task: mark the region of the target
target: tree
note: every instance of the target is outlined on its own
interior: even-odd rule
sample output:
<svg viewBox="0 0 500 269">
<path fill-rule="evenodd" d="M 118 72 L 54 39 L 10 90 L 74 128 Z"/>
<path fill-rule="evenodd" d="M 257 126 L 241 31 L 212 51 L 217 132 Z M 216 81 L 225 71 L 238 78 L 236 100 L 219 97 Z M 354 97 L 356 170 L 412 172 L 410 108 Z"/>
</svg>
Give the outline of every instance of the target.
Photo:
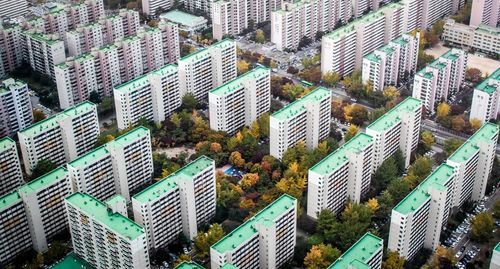
<svg viewBox="0 0 500 269">
<path fill-rule="evenodd" d="M 95 91 L 91 91 L 89 95 L 89 101 L 95 104 L 99 104 L 101 101 L 100 95 L 94 90 Z"/>
<path fill-rule="evenodd" d="M 474 132 L 475 132 L 480 129 L 482 125 L 482 121 L 476 118 L 473 118 L 469 120 L 470 126 Z"/>
<path fill-rule="evenodd" d="M 450 111 L 450 105 L 444 102 L 443 102 L 439 104 L 437 108 L 437 116 L 436 120 L 439 121 L 443 119 L 449 115 Z"/>
<path fill-rule="evenodd" d="M 115 137 L 113 135 L 109 134 L 107 134 L 101 133 L 97 138 L 96 142 L 95 147 L 98 147 L 103 145 L 113 140 L 114 140 Z"/>
<path fill-rule="evenodd" d="M 421 141 L 426 151 L 430 150 L 432 147 L 436 142 L 435 136 L 434 136 L 432 132 L 426 130 L 421 133 Z"/>
<path fill-rule="evenodd" d="M 453 138 L 451 138 L 444 141 L 444 150 L 448 156 L 452 155 L 464 142 L 464 141 L 459 139 Z"/>
<path fill-rule="evenodd" d="M 383 91 L 383 95 L 386 99 L 390 101 L 394 100 L 400 96 L 400 92 L 399 91 L 396 87 L 392 86 L 386 86 Z"/>
<path fill-rule="evenodd" d="M 383 261 L 382 265 L 382 269 L 403 269 L 406 261 L 403 257 L 401 257 L 397 251 L 389 251 L 387 255 L 387 257 L 385 261 Z"/>
<path fill-rule="evenodd" d="M 348 128 L 346 132 L 344 137 L 345 143 L 346 143 L 355 136 L 359 131 L 359 127 L 353 124 L 351 124 Z"/>
<path fill-rule="evenodd" d="M 291 101 L 295 100 L 301 96 L 304 91 L 304 87 L 298 84 L 286 83 L 282 88 L 283 92 L 286 93 Z"/>
<path fill-rule="evenodd" d="M 458 116 L 453 116 L 451 120 L 451 127 L 454 131 L 461 132 L 464 128 L 466 123 L 462 115 L 456 115 Z"/>
<path fill-rule="evenodd" d="M 370 123 L 372 123 L 382 116 L 387 112 L 387 109 L 383 107 L 382 107 L 375 109 L 369 114 L 368 119 Z"/>
<path fill-rule="evenodd" d="M 237 151 L 233 151 L 235 152 L 232 152 L 229 158 L 229 162 L 233 165 L 237 167 L 242 167 L 245 165 L 245 161 L 242 157 L 241 153 Z"/>
<path fill-rule="evenodd" d="M 431 33 L 438 36 L 441 36 L 443 32 L 444 24 L 445 24 L 444 20 L 437 20 L 433 25 L 431 29 Z"/>
<path fill-rule="evenodd" d="M 42 159 L 38 161 L 38 162 L 31 170 L 30 177 L 31 179 L 35 179 L 48 173 L 53 170 L 57 168 L 57 165 L 52 161 L 48 159 Z"/>
<path fill-rule="evenodd" d="M 303 36 L 300 41 L 298 45 L 298 49 L 300 50 L 302 48 L 307 46 L 312 43 L 312 40 L 307 36 Z"/>
<path fill-rule="evenodd" d="M 255 34 L 255 42 L 258 43 L 265 43 L 265 35 L 263 30 L 259 29 L 258 29 Z"/>
<path fill-rule="evenodd" d="M 192 260 L 190 255 L 182 253 L 177 259 L 174 264 L 174 266 L 177 266 L 184 262 L 188 262 Z"/>
<path fill-rule="evenodd" d="M 192 110 L 196 108 L 198 105 L 198 101 L 193 93 L 186 93 L 182 98 L 182 107 L 188 110 Z"/>
<path fill-rule="evenodd" d="M 248 173 L 244 175 L 241 181 L 241 185 L 244 190 L 248 190 L 257 184 L 259 180 L 259 175 L 256 173 Z"/>
<path fill-rule="evenodd" d="M 215 223 L 209 227 L 208 232 L 199 231 L 197 235 L 194 239 L 194 246 L 196 251 L 196 255 L 202 258 L 208 256 L 211 246 L 220 240 L 225 234 L 223 230 L 221 225 Z"/>
<path fill-rule="evenodd" d="M 356 104 L 350 104 L 352 105 L 345 106 L 344 109 L 344 116 L 347 121 L 353 124 L 355 124 L 359 126 L 363 125 L 364 123 L 367 119 L 368 114 L 367 110 L 363 106 Z"/>
<path fill-rule="evenodd" d="M 244 73 L 248 72 L 250 64 L 244 60 L 238 60 L 237 63 L 237 67 L 238 75 L 244 74 Z"/>
<path fill-rule="evenodd" d="M 341 77 L 340 74 L 334 71 L 327 71 L 322 77 L 322 81 L 323 79 L 324 83 L 330 86 L 332 86 L 338 83 L 339 82 Z"/>
<path fill-rule="evenodd" d="M 349 76 L 345 76 L 343 80 L 342 79 L 342 83 L 346 89 L 346 92 L 350 95 L 357 97 L 360 97 L 364 95 L 364 88 L 363 86 L 361 74 L 362 74 L 360 70 L 354 70 Z"/>
<path fill-rule="evenodd" d="M 493 216 L 498 219 L 500 219 L 500 200 L 496 200 L 493 205 L 492 210 L 493 212 Z"/>
<path fill-rule="evenodd" d="M 377 199 L 375 198 L 370 198 L 366 203 L 366 205 L 370 210 L 372 214 L 374 214 L 378 211 L 380 207 Z"/>
<path fill-rule="evenodd" d="M 475 68 L 468 68 L 466 72 L 465 77 L 466 80 L 471 82 L 475 84 L 479 82 L 480 82 L 482 73 L 481 72 L 479 69 Z"/>
<path fill-rule="evenodd" d="M 41 110 L 37 109 L 34 108 L 33 110 L 32 108 L 33 118 L 34 123 L 44 120 L 46 117 L 46 116 Z"/>
<path fill-rule="evenodd" d="M 492 236 L 495 228 L 495 224 L 491 213 L 487 212 L 483 212 L 475 216 L 471 221 L 471 240 L 481 243 L 487 242 Z"/>
<path fill-rule="evenodd" d="M 432 269 L 449 268 L 453 268 L 456 263 L 455 253 L 454 253 L 453 249 L 444 247 L 445 246 L 438 246 L 434 253 L 433 254 L 429 262 L 429 268 Z"/>
<path fill-rule="evenodd" d="M 340 250 L 333 248 L 330 244 L 324 245 L 326 244 L 321 244 L 317 245 L 313 245 L 312 247 L 304 259 L 304 264 L 307 269 L 321 269 L 326 268 L 341 255 Z"/>
<path fill-rule="evenodd" d="M 374 190 L 375 194 L 386 188 L 389 183 L 393 180 L 397 178 L 398 173 L 398 169 L 396 161 L 394 157 L 390 157 L 381 164 L 381 165 L 376 171 L 373 176 L 372 181 L 372 186 Z"/>
</svg>

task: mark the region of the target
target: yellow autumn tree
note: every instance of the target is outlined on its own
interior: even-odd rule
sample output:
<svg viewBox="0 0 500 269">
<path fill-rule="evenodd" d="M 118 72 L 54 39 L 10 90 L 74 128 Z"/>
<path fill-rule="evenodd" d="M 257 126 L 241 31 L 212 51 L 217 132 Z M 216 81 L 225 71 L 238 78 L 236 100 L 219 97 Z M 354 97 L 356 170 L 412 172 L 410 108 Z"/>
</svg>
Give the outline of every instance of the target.
<svg viewBox="0 0 500 269">
<path fill-rule="evenodd" d="M 257 184 L 259 180 L 259 175 L 256 173 L 248 173 L 244 175 L 241 181 L 241 186 L 244 190 L 248 190 Z"/>
<path fill-rule="evenodd" d="M 473 118 L 469 120 L 470 125 L 474 132 L 478 130 L 482 125 L 482 121 L 476 118 Z"/>
<path fill-rule="evenodd" d="M 244 60 L 238 60 L 237 63 L 237 71 L 239 75 L 240 75 L 247 72 L 249 70 L 249 66 L 250 64 Z"/>
<path fill-rule="evenodd" d="M 380 207 L 377 199 L 375 198 L 371 198 L 366 202 L 366 206 L 369 208 L 372 213 L 372 214 L 377 212 Z"/>
<path fill-rule="evenodd" d="M 348 128 L 345 134 L 344 138 L 345 142 L 347 142 L 355 136 L 359 131 L 359 127 L 353 124 L 351 124 Z"/>
<path fill-rule="evenodd" d="M 390 100 L 390 101 L 395 99 L 399 97 L 400 96 L 400 92 L 399 91 L 396 87 L 392 86 L 386 86 L 383 91 L 383 95 L 386 99 Z"/>
<path fill-rule="evenodd" d="M 229 162 L 233 165 L 237 167 L 242 167 L 245 165 L 245 161 L 242 157 L 241 153 L 237 151 L 233 151 L 235 152 L 232 152 L 229 158 Z"/>
<path fill-rule="evenodd" d="M 444 102 L 443 102 L 438 105 L 436 113 L 437 113 L 437 119 L 438 121 L 443 119 L 448 116 L 451 110 L 451 109 L 450 105 Z"/>
</svg>

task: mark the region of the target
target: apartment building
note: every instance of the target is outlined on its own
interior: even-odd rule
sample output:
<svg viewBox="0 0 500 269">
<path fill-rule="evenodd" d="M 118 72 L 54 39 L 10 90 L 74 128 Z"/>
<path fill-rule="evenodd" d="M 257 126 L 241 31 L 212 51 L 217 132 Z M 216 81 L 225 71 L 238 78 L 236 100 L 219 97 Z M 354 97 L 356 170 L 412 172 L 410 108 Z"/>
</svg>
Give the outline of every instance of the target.
<svg viewBox="0 0 500 269">
<path fill-rule="evenodd" d="M 493 250 L 492 256 L 491 258 L 490 267 L 488 268 L 493 269 L 500 268 L 500 243 L 498 244 L 497 244 Z"/>
<path fill-rule="evenodd" d="M 134 220 L 139 224 L 144 227 L 148 238 L 148 244 L 149 248 L 156 249 L 166 246 L 176 240 L 181 233 L 192 241 L 197 234 L 199 225 L 207 224 L 209 220 L 215 216 L 216 200 L 215 161 L 207 157 L 202 156 L 132 197 L 132 204 L 134 215 Z"/>
<path fill-rule="evenodd" d="M 472 3 L 470 22 L 470 26 L 475 27 L 481 24 L 485 24 L 490 26 L 494 28 L 500 26 L 500 2 L 493 0 L 473 0 Z"/>
<path fill-rule="evenodd" d="M 178 38 L 170 39 L 178 34 L 178 26 L 168 23 L 161 23 L 159 28 L 139 29 L 135 35 L 115 40 L 115 42 L 99 48 L 94 48 L 88 53 L 75 58 L 68 58 L 66 62 L 55 66 L 55 78 L 58 91 L 60 106 L 66 108 L 87 100 L 91 92 L 95 91 L 102 96 L 112 96 L 113 88 L 128 81 L 132 80 L 144 74 L 160 68 L 171 61 L 178 59 L 180 53 L 178 44 L 174 44 Z"/>
<path fill-rule="evenodd" d="M 28 12 L 28 4 L 27 0 L 23 0 L 13 1 L 5 0 L 0 2 L 0 19 L 4 19 L 13 18 L 26 15 Z"/>
<path fill-rule="evenodd" d="M 453 206 L 460 206 L 468 200 L 479 201 L 484 197 L 488 178 L 490 176 L 494 159 L 497 141 L 498 141 L 499 128 L 497 124 L 486 123 L 447 159 L 446 163 L 456 169 L 458 175 L 455 184 L 455 194 L 453 198 Z"/>
<path fill-rule="evenodd" d="M 174 1 L 168 0 L 167 1 L 163 0 L 142 0 L 142 12 L 148 16 L 153 15 L 160 15 L 156 13 L 160 10 L 170 10 L 172 7 Z"/>
<path fill-rule="evenodd" d="M 204 267 L 200 265 L 195 262 L 191 261 L 183 261 L 183 262 L 176 266 L 175 269 L 204 269 Z"/>
<path fill-rule="evenodd" d="M 364 84 L 371 82 L 373 86 L 373 91 L 383 91 L 384 88 L 389 85 L 398 85 L 404 79 L 410 76 L 416 72 L 420 35 L 418 32 L 415 37 L 405 34 L 386 45 L 363 57 L 362 72 L 362 80 Z"/>
<path fill-rule="evenodd" d="M 211 269 L 227 268 L 226 264 L 230 263 L 232 268 L 238 268 L 243 269 L 260 267 L 272 269 L 279 268 L 293 257 L 294 249 L 296 241 L 296 220 L 297 200 L 286 193 L 223 238 L 215 244 L 210 247 L 210 253 Z"/>
<path fill-rule="evenodd" d="M 450 210 L 453 205 L 452 203 L 456 179 L 459 175 L 453 167 L 447 164 L 442 164 L 436 169 L 418 186 L 392 209 L 388 246 L 388 250 L 396 251 L 407 260 L 411 260 L 420 249 L 424 247 L 433 250 L 440 244 L 440 239 L 441 229 L 446 225 Z"/>
<path fill-rule="evenodd" d="M 309 169 L 308 178 L 307 215 L 315 219 L 322 209 L 328 209 L 335 213 L 340 213 L 348 200 L 359 203 L 363 195 L 367 193 L 370 187 L 372 168 L 373 138 L 365 133 L 360 133 Z"/>
<path fill-rule="evenodd" d="M 419 139 L 422 113 L 422 101 L 409 97 L 403 101 L 368 126 L 365 133 L 373 137 L 374 141 L 373 165 L 372 166 L 374 172 L 379 168 L 381 164 L 395 153 L 400 148 L 405 159 L 405 167 L 409 167 L 411 154 L 417 148 Z"/>
<path fill-rule="evenodd" d="M 34 249 L 39 252 L 45 252 L 48 248 L 48 240 L 62 231 L 67 228 L 67 220 L 64 207 L 64 198 L 71 194 L 71 189 L 67 171 L 64 167 L 60 167 L 30 182 L 17 190 L 23 201 Z"/>
<path fill-rule="evenodd" d="M 474 88 L 474 92 L 472 102 L 470 113 L 470 119 L 478 119 L 484 122 L 497 119 L 499 111 L 500 99 L 499 100 L 500 84 L 500 67 L 496 71 Z"/>
<path fill-rule="evenodd" d="M 178 61 L 181 96 L 183 96 L 187 93 L 191 93 L 199 100 L 207 100 L 209 91 L 237 77 L 236 56 L 236 46 L 234 40 L 226 39 L 212 45 L 205 49 L 200 50 L 183 58 Z"/>
<path fill-rule="evenodd" d="M 281 159 L 288 148 L 295 146 L 299 141 L 303 141 L 309 149 L 317 148 L 318 143 L 328 137 L 330 131 L 331 111 L 331 90 L 322 87 L 318 87 L 313 91 L 271 115 L 270 120 L 270 154 L 276 158 Z"/>
<path fill-rule="evenodd" d="M 170 64 L 150 73 L 146 74 L 119 86 L 114 89 L 114 96 L 118 128 L 123 129 L 136 124 L 142 118 L 158 123 L 162 122 L 172 114 L 174 110 L 180 107 L 181 103 L 181 99 L 179 85 L 178 69 L 176 65 Z"/>
<path fill-rule="evenodd" d="M 40 160 L 45 159 L 52 161 L 55 165 L 62 165 L 71 160 L 93 149 L 99 133 L 99 128 L 96 105 L 90 102 L 85 102 L 76 106 L 54 115 L 32 125 L 18 133 L 19 141 L 25 170 L 29 174 L 31 170 Z"/>
<path fill-rule="evenodd" d="M 3 196 L 15 189 L 24 184 L 20 162 L 15 141 L 8 137 L 0 139 L 0 177 L 2 180 L 0 183 L 0 196 Z"/>
<path fill-rule="evenodd" d="M 404 24 L 407 32 L 416 29 L 430 29 L 434 23 L 452 14 L 454 14 L 465 5 L 466 0 L 403 0 L 399 2 L 405 6 L 405 20 Z"/>
<path fill-rule="evenodd" d="M 326 35 L 322 39 L 321 70 L 323 74 L 330 71 L 334 71 L 342 75 L 350 74 L 355 69 L 359 69 L 362 67 L 363 57 L 402 35 L 406 30 L 403 25 L 405 16 L 405 6 L 399 3 L 392 3 L 386 5 L 378 10 L 367 14 L 349 23 L 345 26 L 341 27 Z"/>
<path fill-rule="evenodd" d="M 209 92 L 209 100 L 210 128 L 219 131 L 224 131 L 232 135 L 240 128 L 244 126 L 249 126 L 263 114 L 269 111 L 270 107 L 270 70 L 262 67 L 258 67 L 220 86 Z"/>
<path fill-rule="evenodd" d="M 139 225 L 121 214 L 110 209 L 108 205 L 93 197 L 87 194 L 78 192 L 73 194 L 65 199 L 67 216 L 73 245 L 74 253 L 96 268 L 150 268 L 150 263 L 148 254 L 147 239 L 144 229 Z"/>
<path fill-rule="evenodd" d="M 128 200 L 130 200 L 130 193 L 140 186 L 150 181 L 152 173 L 152 153 L 150 135 L 149 130 L 143 127 L 139 127 L 83 155 L 67 164 L 67 168 L 73 192 L 82 192 L 87 193 L 100 200 L 106 200 L 118 193 L 122 195 Z"/>
<path fill-rule="evenodd" d="M 430 113 L 434 112 L 436 107 L 442 100 L 446 101 L 450 95 L 452 95 L 458 92 L 465 78 L 465 74 L 468 58 L 467 52 L 459 49 L 451 49 L 423 69 L 417 72 L 414 79 L 413 97 L 422 100 L 427 111 Z"/>
<path fill-rule="evenodd" d="M 39 72 L 53 78 L 55 77 L 54 70 L 54 66 L 63 62 L 66 60 L 65 48 L 64 43 L 57 34 L 44 34 L 35 30 L 28 30 L 22 32 L 24 54 L 24 60 L 29 63 L 31 67 L 34 71 Z"/>
<path fill-rule="evenodd" d="M 10 136 L 27 127 L 33 122 L 32 108 L 28 92 L 29 90 L 27 84 L 21 81 L 10 78 L 0 82 L 0 136 Z"/>
<path fill-rule="evenodd" d="M 0 22 L 0 78 L 5 77 L 7 73 L 13 71 L 22 64 L 23 58 L 23 53 L 22 46 L 19 45 L 22 43 L 21 32 L 21 27 L 18 25 L 8 25 Z"/>
<path fill-rule="evenodd" d="M 7 194 L 0 196 L 0 221 L 3 225 L 0 226 L 0 234 L 3 234 L 0 238 L 0 266 L 6 266 L 9 261 L 24 252 L 26 252 L 31 248 L 32 244 L 28 223 L 27 216 L 22 199 L 17 191 L 14 191 Z"/>
<path fill-rule="evenodd" d="M 184 0 L 184 8 L 193 13 L 201 13 L 208 15 L 206 16 L 210 16 L 212 3 L 216 1 L 213 0 Z"/>
<path fill-rule="evenodd" d="M 380 269 L 382 267 L 383 247 L 383 239 L 380 238 L 370 233 L 366 233 L 353 245 L 336 260 L 333 264 L 328 267 L 328 269 L 362 268 Z"/>
<path fill-rule="evenodd" d="M 448 19 L 443 27 L 443 32 L 442 37 L 445 43 L 459 47 L 466 48 L 492 55 L 494 57 L 499 55 L 500 47 L 500 30 L 498 27 L 494 27 L 484 24 L 480 24 L 477 26 L 468 26 L 463 24 L 457 23 L 452 19 Z"/>
</svg>

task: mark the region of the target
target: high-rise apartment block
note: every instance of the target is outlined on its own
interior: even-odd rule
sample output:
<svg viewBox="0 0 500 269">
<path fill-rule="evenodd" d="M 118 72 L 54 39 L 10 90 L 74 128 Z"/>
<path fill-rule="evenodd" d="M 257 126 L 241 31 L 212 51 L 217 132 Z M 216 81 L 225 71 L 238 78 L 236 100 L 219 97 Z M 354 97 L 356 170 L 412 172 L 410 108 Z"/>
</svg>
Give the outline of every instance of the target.
<svg viewBox="0 0 500 269">
<path fill-rule="evenodd" d="M 67 170 L 62 166 L 30 182 L 17 190 L 23 201 L 27 216 L 28 224 L 33 244 L 34 249 L 39 252 L 46 251 L 48 246 L 48 239 L 49 239 L 67 228 L 67 220 L 64 207 L 64 198 L 68 196 L 71 192 Z"/>
<path fill-rule="evenodd" d="M 76 56 L 90 52 L 92 48 L 97 48 L 112 43 L 117 39 L 119 39 L 136 34 L 140 24 L 139 19 L 139 13 L 136 11 L 123 9 L 118 12 L 120 13 L 100 19 L 98 22 L 94 22 L 78 27 L 71 31 L 65 32 L 69 56 Z"/>
<path fill-rule="evenodd" d="M 472 3 L 470 22 L 470 26 L 476 27 L 483 23 L 492 27 L 500 26 L 500 2 L 493 0 L 473 0 Z"/>
<path fill-rule="evenodd" d="M 74 252 L 79 256 L 96 268 L 118 268 L 122 269 L 129 268 L 150 268 L 150 263 L 148 254 L 147 239 L 144 229 L 139 225 L 121 214 L 110 209 L 108 205 L 93 197 L 87 194 L 77 192 L 66 198 L 66 209 L 73 245 Z"/>
<path fill-rule="evenodd" d="M 472 102 L 470 113 L 470 119 L 478 119 L 485 122 L 492 120 L 496 120 L 498 116 L 500 103 L 500 67 L 495 72 L 478 85 L 475 87 Z"/>
<path fill-rule="evenodd" d="M 315 219 L 321 210 L 328 209 L 335 213 L 340 213 L 348 200 L 359 203 L 363 195 L 367 193 L 370 187 L 372 169 L 373 141 L 372 137 L 364 133 L 360 133 L 326 157 L 321 161 L 309 169 L 308 178 L 307 215 Z"/>
<path fill-rule="evenodd" d="M 118 128 L 123 129 L 134 125 L 142 118 L 158 123 L 162 122 L 172 114 L 174 110 L 180 107 L 181 101 L 178 72 L 178 69 L 176 65 L 171 64 L 133 80 L 119 86 L 114 89 L 114 96 Z"/>
<path fill-rule="evenodd" d="M 445 45 L 450 44 L 455 47 L 459 47 L 472 49 L 477 52 L 481 52 L 495 56 L 499 55 L 500 47 L 500 28 L 482 24 L 475 26 L 470 26 L 458 23 L 452 19 L 448 19 L 444 24 L 442 38 L 445 43 Z"/>
<path fill-rule="evenodd" d="M 156 249 L 166 246 L 176 240 L 181 232 L 192 241 L 197 234 L 199 225 L 207 224 L 209 220 L 215 216 L 216 198 L 215 162 L 211 159 L 203 156 L 188 164 L 174 173 L 156 183 L 132 197 L 132 204 L 135 221 L 144 227 L 147 235 L 149 248 Z"/>
<path fill-rule="evenodd" d="M 18 133 L 19 141 L 23 159 L 24 167 L 27 173 L 42 159 L 46 159 L 51 161 L 57 165 L 62 165 L 71 160 L 93 149 L 99 133 L 99 128 L 96 105 L 89 102 L 84 102 L 79 105 L 66 110 L 34 124 Z"/>
<path fill-rule="evenodd" d="M 159 10 L 170 10 L 173 4 L 173 1 L 167 0 L 168 1 L 162 0 L 142 0 L 142 11 L 147 15 L 159 15 L 161 14 L 157 14 Z"/>
<path fill-rule="evenodd" d="M 2 23 L 0 23 L 0 78 L 5 77 L 7 73 L 12 71 L 21 65 L 23 60 L 23 52 L 21 44 L 22 44 L 21 29 L 20 25 L 5 25 Z"/>
<path fill-rule="evenodd" d="M 383 239 L 380 238 L 370 233 L 367 233 L 363 236 L 353 245 L 336 260 L 333 264 L 328 267 L 328 269 L 341 269 L 354 268 L 379 269 L 382 267 L 383 247 Z"/>
<path fill-rule="evenodd" d="M 118 193 L 122 195 L 128 200 L 130 200 L 130 192 L 135 190 L 140 186 L 150 181 L 153 170 L 150 132 L 147 128 L 139 127 L 68 163 L 67 166 L 72 187 L 74 192 L 82 192 L 87 193 L 101 200 L 105 200 Z"/>
<path fill-rule="evenodd" d="M 262 67 L 258 67 L 228 82 L 209 92 L 210 127 L 214 130 L 221 131 L 225 131 L 233 135 L 238 129 L 244 126 L 249 126 L 262 114 L 269 111 L 270 107 L 270 70 Z"/>
<path fill-rule="evenodd" d="M 160 68 L 171 61 L 177 60 L 180 52 L 178 42 L 178 26 L 168 23 L 160 23 L 158 28 L 139 29 L 136 35 L 125 37 L 103 47 L 95 48 L 89 53 L 77 57 L 55 66 L 55 76 L 61 108 L 67 108 L 87 100 L 91 92 L 95 91 L 102 96 L 111 96 L 113 92 L 113 87 L 134 79 L 144 74 Z"/>
<path fill-rule="evenodd" d="M 187 93 L 191 93 L 199 100 L 207 100 L 209 91 L 237 77 L 236 59 L 237 61 L 236 50 L 236 46 L 233 40 L 227 39 L 214 44 L 205 49 L 198 51 L 183 58 L 178 61 L 181 93 L 182 96 Z"/>
<path fill-rule="evenodd" d="M 459 49 L 451 49 L 440 57 L 421 70 L 416 73 L 414 80 L 413 93 L 413 97 L 422 100 L 428 112 L 433 112 L 435 108 L 442 100 L 446 101 L 449 96 L 458 92 L 464 80 L 468 57 L 467 52 Z"/>
<path fill-rule="evenodd" d="M 500 268 L 500 243 L 498 243 L 495 247 L 492 252 L 493 252 L 492 255 L 489 269 L 495 269 Z"/>
<path fill-rule="evenodd" d="M 410 76 L 416 72 L 420 36 L 417 32 L 416 37 L 406 34 L 390 42 L 386 45 L 369 54 L 363 58 L 362 71 L 362 79 L 363 83 L 367 83 L 371 81 L 374 91 L 382 91 L 386 85 L 397 85 L 404 79 Z"/>
<path fill-rule="evenodd" d="M 295 146 L 299 141 L 303 141 L 309 149 L 317 148 L 318 143 L 328 137 L 330 131 L 331 111 L 331 90 L 322 87 L 318 87 L 313 91 L 306 95 L 302 98 L 292 103 L 271 115 L 270 120 L 270 154 L 276 158 L 281 159 L 288 148 Z"/>
<path fill-rule="evenodd" d="M 458 175 L 452 166 L 446 164 L 442 164 L 418 186 L 399 203 L 392 211 L 388 247 L 389 250 L 396 251 L 403 257 L 409 260 L 423 247 L 434 250 L 439 244 L 441 230 L 446 224 L 452 204 L 454 185 Z"/>
<path fill-rule="evenodd" d="M 402 35 L 406 30 L 403 25 L 405 9 L 404 5 L 397 3 L 391 3 L 379 9 L 349 23 L 345 26 L 341 27 L 322 37 L 321 67 L 322 73 L 326 73 L 330 71 L 334 71 L 342 75 L 346 75 L 352 72 L 356 68 L 360 69 L 362 67 L 363 57 L 371 53 L 377 49 Z"/>
<path fill-rule="evenodd" d="M 404 24 L 407 32 L 416 29 L 429 29 L 437 21 L 452 14 L 454 14 L 465 5 L 466 0 L 403 0 L 399 3 L 405 5 L 405 19 Z"/>
<path fill-rule="evenodd" d="M 210 16 L 211 12 L 211 4 L 216 1 L 212 0 L 184 0 L 184 6 L 185 8 L 193 13 L 197 13 L 201 12 L 207 15 L 208 16 Z"/>
<path fill-rule="evenodd" d="M 0 182 L 0 196 L 6 195 L 8 193 L 22 185 L 24 182 L 20 162 L 18 155 L 15 141 L 8 137 L 4 137 L 6 138 L 0 139 L 0 178 L 2 179 Z"/>
<path fill-rule="evenodd" d="M 0 7 L 0 19 L 4 19 L 13 18 L 26 15 L 28 12 L 28 4 L 27 0 L 7 1 L 9 0 L 5 1 L 2 1 Z"/>
<path fill-rule="evenodd" d="M 374 138 L 374 146 L 373 163 L 372 167 L 374 172 L 379 168 L 381 164 L 395 153 L 400 148 L 405 159 L 405 167 L 409 167 L 411 154 L 417 148 L 419 139 L 422 113 L 422 101 L 409 97 L 393 108 L 367 127 L 366 133 Z"/>
<path fill-rule="evenodd" d="M 26 213 L 22 199 L 17 191 L 13 191 L 13 192 L 0 196 L 0 221 L 2 224 L 0 227 L 0 247 L 0 265 L 4 266 L 11 260 L 20 254 L 30 249 L 32 245 L 32 242 Z"/>
<path fill-rule="evenodd" d="M 227 264 L 231 264 L 230 268 L 237 268 L 244 269 L 256 267 L 274 269 L 278 268 L 288 261 L 293 257 L 294 249 L 296 241 L 296 221 L 297 199 L 285 194 L 276 200 L 223 238 L 218 242 L 210 247 L 210 252 L 211 268 L 217 269 L 222 268 Z"/>
<path fill-rule="evenodd" d="M 455 185 L 455 194 L 453 200 L 453 206 L 461 206 L 466 200 L 479 201 L 484 197 L 488 178 L 490 176 L 494 159 L 499 132 L 499 128 L 497 124 L 486 123 L 477 131 L 448 158 L 446 163 L 456 169 L 458 174 Z"/>
<path fill-rule="evenodd" d="M 24 58 L 30 65 L 34 71 L 42 73 L 54 78 L 54 66 L 63 62 L 66 60 L 65 48 L 64 43 L 58 34 L 44 34 L 34 30 L 22 31 L 22 35 L 24 43 Z"/>
<path fill-rule="evenodd" d="M 2 81 L 0 81 L 0 136 L 10 136 L 27 127 L 33 122 L 33 114 L 29 94 L 29 90 L 27 84 L 21 81 L 10 78 Z"/>
</svg>

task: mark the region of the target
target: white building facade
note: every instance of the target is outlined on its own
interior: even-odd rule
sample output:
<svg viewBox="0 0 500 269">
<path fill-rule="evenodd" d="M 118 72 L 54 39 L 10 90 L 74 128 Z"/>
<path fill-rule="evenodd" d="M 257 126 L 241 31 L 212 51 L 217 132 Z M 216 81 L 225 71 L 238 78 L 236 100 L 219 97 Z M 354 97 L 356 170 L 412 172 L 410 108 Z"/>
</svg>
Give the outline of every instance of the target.
<svg viewBox="0 0 500 269">
<path fill-rule="evenodd" d="M 5 136 L 10 136 L 27 127 L 33 123 L 33 116 L 31 103 L 29 93 L 28 85 L 21 81 L 10 78 L 5 80 L 1 81 L 0 86 L 0 135 Z"/>
<path fill-rule="evenodd" d="M 499 111 L 500 101 L 499 97 L 500 91 L 500 68 L 495 71 L 495 72 L 474 88 L 474 92 L 472 102 L 470 114 L 470 119 L 478 119 L 484 122 L 497 119 Z"/>
</svg>

